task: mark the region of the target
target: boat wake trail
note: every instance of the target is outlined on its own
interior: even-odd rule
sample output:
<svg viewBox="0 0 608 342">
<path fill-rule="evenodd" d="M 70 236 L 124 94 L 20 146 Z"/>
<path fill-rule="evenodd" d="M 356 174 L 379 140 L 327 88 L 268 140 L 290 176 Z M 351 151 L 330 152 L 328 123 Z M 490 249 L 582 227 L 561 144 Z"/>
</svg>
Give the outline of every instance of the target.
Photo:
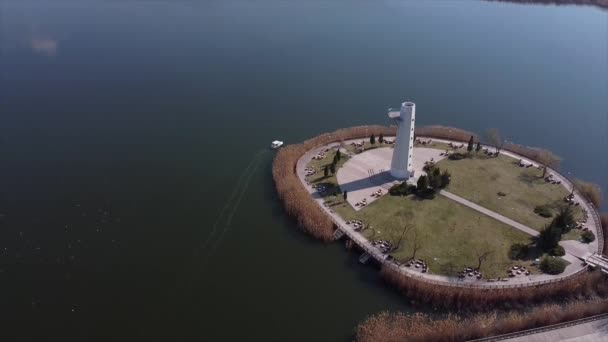
<svg viewBox="0 0 608 342">
<path fill-rule="evenodd" d="M 230 196 L 226 201 L 226 202 L 212 226 L 211 232 L 204 241 L 195 251 L 194 256 L 198 255 L 200 251 L 205 249 L 207 246 L 214 238 L 222 220 L 230 207 L 233 207 L 234 200 L 238 198 L 242 198 L 242 194 L 244 193 L 244 189 L 252 175 L 256 170 L 264 151 L 262 150 L 255 155 L 240 175 L 232 191 Z M 229 216 L 230 222 L 234 213 L 234 209 Z M 237 201 L 237 203 L 241 201 Z"/>
<path fill-rule="evenodd" d="M 261 150 L 255 154 L 239 176 L 229 196 L 211 227 L 211 231 L 202 243 L 193 251 L 192 255 L 193 263 L 190 274 L 187 278 L 187 287 L 190 288 L 194 285 L 194 280 L 195 274 L 200 272 L 205 267 L 215 251 L 220 245 L 231 226 L 234 215 L 236 214 L 241 202 L 245 195 L 251 181 L 263 158 L 265 150 Z"/>
<path fill-rule="evenodd" d="M 203 260 L 203 267 L 205 266 L 207 261 L 212 257 L 214 252 L 215 252 L 216 248 L 220 246 L 222 241 L 226 234 L 230 229 L 233 217 L 238 210 L 240 204 L 247 191 L 251 180 L 253 176 L 257 170 L 261 162 L 261 158 L 257 158 L 254 163 L 251 170 L 247 174 L 246 178 L 244 180 L 242 185 L 238 188 L 239 192 L 239 195 L 235 202 L 231 205 L 232 209 L 229 213 L 224 224 L 219 236 L 211 246 L 206 254 L 205 258 Z"/>
</svg>

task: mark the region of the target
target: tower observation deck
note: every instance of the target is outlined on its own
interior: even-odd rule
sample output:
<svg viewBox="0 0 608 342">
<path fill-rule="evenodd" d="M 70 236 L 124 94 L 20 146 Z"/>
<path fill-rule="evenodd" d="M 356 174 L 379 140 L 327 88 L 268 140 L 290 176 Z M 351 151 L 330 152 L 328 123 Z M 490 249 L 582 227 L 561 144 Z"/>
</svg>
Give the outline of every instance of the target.
<svg viewBox="0 0 608 342">
<path fill-rule="evenodd" d="M 391 168 L 390 172 L 393 177 L 401 179 L 407 179 L 413 176 L 413 168 L 412 164 L 414 149 L 415 108 L 415 104 L 412 102 L 404 102 L 399 110 L 389 109 L 388 116 L 396 122 L 397 126 L 397 132 L 391 164 Z"/>
</svg>

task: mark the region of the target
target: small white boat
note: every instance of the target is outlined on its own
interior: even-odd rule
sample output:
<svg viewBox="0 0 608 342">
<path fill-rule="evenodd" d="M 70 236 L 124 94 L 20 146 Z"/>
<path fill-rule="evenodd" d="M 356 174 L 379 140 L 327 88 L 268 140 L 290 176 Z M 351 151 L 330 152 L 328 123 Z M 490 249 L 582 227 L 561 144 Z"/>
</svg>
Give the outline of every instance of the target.
<svg viewBox="0 0 608 342">
<path fill-rule="evenodd" d="M 284 143 L 285 142 L 276 140 L 272 142 L 270 146 L 273 149 L 277 149 L 283 146 Z"/>
</svg>

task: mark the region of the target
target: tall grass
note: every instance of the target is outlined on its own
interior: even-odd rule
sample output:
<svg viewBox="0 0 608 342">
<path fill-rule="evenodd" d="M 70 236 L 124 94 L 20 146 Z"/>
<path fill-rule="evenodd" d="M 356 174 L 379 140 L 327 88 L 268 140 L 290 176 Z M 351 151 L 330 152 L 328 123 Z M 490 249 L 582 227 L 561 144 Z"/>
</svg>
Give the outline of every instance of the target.
<svg viewBox="0 0 608 342">
<path fill-rule="evenodd" d="M 508 142 L 503 146 L 503 149 L 514 153 L 535 161 L 540 162 L 539 157 L 541 149 L 534 147 L 526 146 L 519 144 Z"/>
<path fill-rule="evenodd" d="M 588 295 L 593 292 L 608 292 L 608 284 L 593 283 L 590 279 L 590 275 L 584 274 L 565 281 L 533 287 L 501 289 L 478 289 L 451 287 L 432 284 L 404 276 L 389 268 L 382 267 L 381 274 L 388 282 L 394 284 L 410 298 L 439 307 L 474 310 L 482 310 L 498 306 L 514 306 L 541 302 L 548 297 L 565 298 L 575 295 Z M 273 163 L 272 172 L 278 195 L 288 215 L 294 218 L 305 232 L 320 240 L 328 242 L 332 240 L 335 226 L 330 218 L 312 198 L 301 182 L 296 173 L 297 162 L 304 154 L 313 149 L 327 144 L 351 139 L 366 138 L 372 134 L 389 136 L 396 135 L 396 127 L 372 126 L 358 126 L 323 134 L 295 145 L 289 145 L 278 151 Z M 440 126 L 430 126 L 416 128 L 416 134 L 421 136 L 464 141 L 468 141 L 473 133 L 455 128 Z M 516 153 L 522 152 L 524 147 L 520 146 Z"/>
<path fill-rule="evenodd" d="M 503 149 L 514 153 L 524 157 L 531 160 L 535 161 L 541 164 L 543 164 L 542 156 L 548 152 L 551 153 L 550 151 L 537 147 L 532 147 L 514 143 L 508 141 L 503 147 Z"/>
<path fill-rule="evenodd" d="M 462 341 L 506 334 L 570 321 L 600 314 L 608 313 L 608 299 L 592 299 L 588 300 L 574 301 L 563 304 L 545 304 L 529 310 L 481 313 L 466 318 L 452 314 L 446 318 L 433 320 L 430 316 L 422 314 L 406 315 L 402 313 L 395 313 L 383 312 L 369 317 L 356 327 L 355 334 L 355 340 L 359 342 L 396 341 L 440 341 L 445 342 Z"/>
<path fill-rule="evenodd" d="M 278 151 L 273 163 L 272 173 L 278 195 L 281 200 L 288 215 L 295 218 L 302 229 L 311 235 L 323 241 L 332 241 L 335 228 L 333 222 L 312 198 L 299 179 L 296 173 L 297 162 L 305 153 L 315 148 L 334 142 L 358 138 L 366 138 L 373 134 L 377 136 L 381 134 L 387 136 L 396 134 L 396 128 L 379 126 L 359 126 L 340 130 L 330 133 L 325 133 L 296 145 L 289 145 Z"/>
<path fill-rule="evenodd" d="M 602 194 L 600 186 L 594 183 L 584 181 L 576 179 L 572 181 L 583 196 L 597 208 L 601 207 L 602 201 Z M 503 149 L 509 151 L 540 163 L 541 164 L 543 163 L 541 159 L 544 150 L 537 147 L 531 147 L 513 143 L 506 143 L 503 147 Z"/>
<path fill-rule="evenodd" d="M 397 287 L 404 295 L 420 304 L 428 304 L 435 308 L 449 309 L 457 311 L 483 311 L 488 309 L 525 307 L 531 304 L 536 304 L 550 300 L 593 296 L 597 295 L 604 296 L 608 295 L 608 284 L 602 272 L 586 272 L 572 278 L 553 283 L 519 288 L 475 288 L 453 287 L 425 282 L 405 276 L 391 267 L 382 267 L 381 275 L 388 283 Z"/>
<path fill-rule="evenodd" d="M 602 203 L 602 194 L 600 186 L 594 183 L 583 181 L 578 179 L 573 181 L 576 187 L 583 195 L 585 197 L 592 203 L 593 203 L 596 208 L 600 207 Z"/>
<path fill-rule="evenodd" d="M 435 125 L 431 126 L 423 126 L 415 128 L 415 132 L 416 136 L 429 137 L 440 139 L 444 139 L 464 142 L 468 142 L 473 135 L 475 141 L 480 140 L 477 134 L 464 130 L 457 128 L 445 126 Z"/>
<path fill-rule="evenodd" d="M 603 236 L 605 241 L 603 247 L 603 255 L 608 256 L 608 213 L 602 213 L 600 216 L 603 233 Z"/>
</svg>

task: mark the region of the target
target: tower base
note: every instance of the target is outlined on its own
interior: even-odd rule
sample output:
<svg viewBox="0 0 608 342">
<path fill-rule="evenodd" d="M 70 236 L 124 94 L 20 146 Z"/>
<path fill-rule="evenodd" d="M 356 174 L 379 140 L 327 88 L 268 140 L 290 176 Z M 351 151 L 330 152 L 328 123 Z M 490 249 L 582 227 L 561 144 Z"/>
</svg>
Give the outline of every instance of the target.
<svg viewBox="0 0 608 342">
<path fill-rule="evenodd" d="M 402 179 L 406 180 L 410 178 L 411 176 L 410 172 L 408 170 L 404 170 L 396 169 L 398 170 L 392 169 L 390 171 L 391 176 L 398 179 Z"/>
</svg>

